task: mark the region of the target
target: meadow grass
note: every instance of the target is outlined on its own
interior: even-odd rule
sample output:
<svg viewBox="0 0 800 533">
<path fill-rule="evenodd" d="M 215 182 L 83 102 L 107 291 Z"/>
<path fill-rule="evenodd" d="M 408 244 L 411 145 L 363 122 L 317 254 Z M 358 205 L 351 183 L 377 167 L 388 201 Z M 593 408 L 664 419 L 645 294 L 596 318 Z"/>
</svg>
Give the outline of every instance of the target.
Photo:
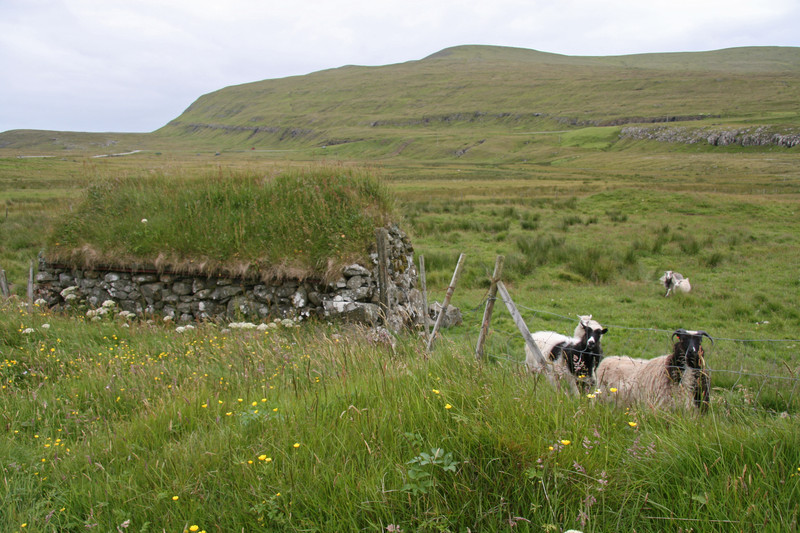
<svg viewBox="0 0 800 533">
<path fill-rule="evenodd" d="M 178 334 L 172 327 L 113 319 L 89 323 L 36 310 L 32 315 L 8 303 L 0 316 L 4 356 L 1 404 L 7 428 L 2 442 L 4 489 L 0 526 L 5 531 L 75 531 L 79 530 L 184 531 L 194 525 L 204 531 L 349 531 L 393 527 L 408 531 L 506 531 L 513 527 L 534 531 L 567 529 L 661 531 L 666 527 L 715 531 L 767 529 L 789 531 L 797 527 L 800 486 L 800 434 L 794 421 L 714 401 L 709 416 L 627 409 L 593 398 L 563 397 L 513 363 L 476 364 L 469 344 L 445 339 L 431 356 L 425 354 L 422 338 L 400 335 L 396 348 L 370 342 L 359 327 L 315 323 L 242 332 L 207 323 Z"/>
</svg>

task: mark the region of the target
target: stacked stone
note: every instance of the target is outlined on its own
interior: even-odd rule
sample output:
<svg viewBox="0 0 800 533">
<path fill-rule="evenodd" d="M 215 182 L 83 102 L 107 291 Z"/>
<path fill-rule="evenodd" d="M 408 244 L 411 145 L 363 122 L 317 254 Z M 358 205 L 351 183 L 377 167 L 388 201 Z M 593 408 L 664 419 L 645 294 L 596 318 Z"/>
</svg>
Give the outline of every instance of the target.
<svg viewBox="0 0 800 533">
<path fill-rule="evenodd" d="M 421 293 L 416 289 L 417 277 L 410 240 L 395 224 L 388 228 L 389 311 L 384 313 L 380 306 L 377 269 L 377 253 L 371 254 L 372 264 L 367 266 L 356 264 L 346 267 L 339 279 L 328 283 L 310 280 L 277 280 L 271 283 L 255 280 L 224 278 L 131 269 L 85 270 L 50 264 L 40 258 L 36 295 L 54 309 L 73 310 L 97 309 L 107 300 L 115 301 L 120 310 L 147 316 L 161 315 L 183 323 L 201 320 L 296 318 L 314 317 L 327 318 L 339 317 L 370 324 L 383 323 L 396 331 L 405 326 L 421 324 Z"/>
</svg>

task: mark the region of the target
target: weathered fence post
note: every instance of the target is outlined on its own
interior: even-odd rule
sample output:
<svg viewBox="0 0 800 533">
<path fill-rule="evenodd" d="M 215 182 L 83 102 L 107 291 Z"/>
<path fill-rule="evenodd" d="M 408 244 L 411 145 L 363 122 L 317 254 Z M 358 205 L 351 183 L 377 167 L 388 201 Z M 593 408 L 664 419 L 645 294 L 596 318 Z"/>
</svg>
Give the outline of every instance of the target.
<svg viewBox="0 0 800 533">
<path fill-rule="evenodd" d="M 10 296 L 10 291 L 7 280 L 6 273 L 4 269 L 0 269 L 0 293 L 4 299 L 8 299 Z"/>
<path fill-rule="evenodd" d="M 33 300 L 34 278 L 34 263 L 32 259 L 30 262 L 27 291 L 28 309 L 28 313 L 33 313 Z"/>
<path fill-rule="evenodd" d="M 433 330 L 428 340 L 426 350 L 430 351 L 432 347 L 435 337 L 448 307 L 457 282 L 462 270 L 465 258 L 465 254 L 461 253 L 451 281 L 446 293 L 443 304 L 433 328 Z"/>
<path fill-rule="evenodd" d="M 545 375 L 550 383 L 555 387 L 559 387 L 552 373 L 551 365 L 547 361 L 534 341 L 525 323 L 512 300 L 507 290 L 502 281 L 497 281 L 497 288 L 513 319 L 524 339 L 526 344 L 534 355 L 534 371 L 539 372 L 544 371 Z"/>
<path fill-rule="evenodd" d="M 379 296 L 379 301 L 384 320 L 388 315 L 389 310 L 388 265 L 388 254 L 387 249 L 388 231 L 384 228 L 376 228 L 376 234 L 378 258 L 378 274 Z"/>
<path fill-rule="evenodd" d="M 480 332 L 476 348 L 476 360 L 481 361 L 484 356 L 483 350 L 492 314 L 497 292 L 497 282 L 500 280 L 505 257 L 501 255 L 497 257 L 495 266 L 488 295 Z"/>
<path fill-rule="evenodd" d="M 426 284 L 426 277 L 424 255 L 419 255 L 421 291 L 422 289 L 423 321 L 426 340 L 430 338 L 429 323 L 430 318 L 429 313 Z"/>
</svg>

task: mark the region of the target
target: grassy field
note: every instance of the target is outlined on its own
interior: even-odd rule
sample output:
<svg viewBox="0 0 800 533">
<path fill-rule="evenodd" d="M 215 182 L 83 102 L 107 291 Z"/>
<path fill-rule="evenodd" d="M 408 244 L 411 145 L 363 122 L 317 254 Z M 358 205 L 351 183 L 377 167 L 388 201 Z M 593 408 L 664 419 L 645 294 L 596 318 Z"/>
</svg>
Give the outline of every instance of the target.
<svg viewBox="0 0 800 533">
<path fill-rule="evenodd" d="M 0 531 L 554 531 L 797 531 L 800 518 L 800 321 L 797 259 L 800 255 L 800 159 L 796 148 L 690 145 L 621 139 L 619 125 L 600 125 L 602 119 L 629 114 L 714 112 L 724 115 L 691 124 L 797 124 L 794 49 L 767 58 L 749 49 L 747 53 L 587 59 L 586 66 L 561 56 L 504 55 L 508 63 L 532 62 L 544 78 L 571 70 L 611 94 L 626 86 L 630 92 L 608 107 L 578 94 L 559 107 L 544 99 L 526 106 L 548 114 L 511 124 L 508 117 L 453 116 L 470 108 L 465 98 L 436 113 L 411 101 L 368 117 L 348 122 L 350 102 L 319 101 L 323 134 L 277 140 L 279 131 L 246 141 L 247 132 L 199 129 L 194 136 L 173 127 L 141 138 L 74 133 L 56 137 L 32 132 L 16 136 L 18 145 L 0 148 L 0 267 L 6 270 L 16 297 L 0 304 L 0 411 L 5 427 L 0 443 Z M 167 324 L 110 317 L 97 321 L 27 308 L 22 297 L 29 263 L 48 244 L 53 226 L 78 209 L 88 189 L 111 180 L 151 179 L 166 197 L 171 176 L 272 175 L 339 166 L 379 177 L 426 267 L 429 300 L 442 300 L 460 252 L 467 264 L 452 298 L 465 322 L 443 332 L 430 354 L 417 331 L 400 334 L 394 347 L 373 340 L 357 327 L 322 322 L 278 323 L 247 331 L 211 323 L 179 331 Z M 482 364 L 473 356 L 495 257 L 505 256 L 503 279 L 531 330 L 573 331 L 578 314 L 591 314 L 610 330 L 603 340 L 606 355 L 657 356 L 670 350 L 670 334 L 679 327 L 707 330 L 715 342 L 704 341 L 712 388 L 709 414 L 628 409 L 601 395 L 567 397 L 523 370 L 523 343 L 504 305 L 497 301 Z M 463 48 L 422 63 L 400 65 L 422 91 L 432 70 L 458 67 Z M 693 292 L 665 299 L 658 279 L 667 268 L 691 278 Z M 693 71 L 694 80 L 668 88 L 662 78 L 629 72 L 639 61 L 666 72 Z M 278 83 L 297 91 L 336 79 L 334 71 Z M 190 110 L 226 124 L 215 94 Z M 597 108 L 586 116 L 598 124 L 562 124 L 551 117 Z M 610 87 L 593 78 L 605 63 L 626 74 Z M 734 90 L 710 110 L 709 78 Z M 669 95 L 683 104 L 648 112 L 648 106 Z M 337 69 L 356 83 L 371 69 Z M 398 84 L 388 67 L 374 83 Z M 424 125 L 411 123 L 422 115 L 441 118 Z M 654 95 L 637 86 L 656 79 Z M 418 93 L 421 103 L 445 90 Z M 127 156 L 97 158 L 93 155 L 135 151 Z M 464 85 L 467 76 L 457 72 L 452 87 Z M 364 128 L 366 118 L 392 122 Z M 510 98 L 495 108 L 513 111 Z M 496 49 L 480 50 L 491 63 Z M 280 125 L 298 127 L 297 116 Z M 785 93 L 770 92 L 784 81 Z"/>
<path fill-rule="evenodd" d="M 103 530 L 169 531 L 310 530 L 501 531 L 617 530 L 790 531 L 797 528 L 800 479 L 798 316 L 798 180 L 794 151 L 678 152 L 637 144 L 612 153 L 554 144 L 541 149 L 554 159 L 523 164 L 393 161 L 371 166 L 394 195 L 418 254 L 425 255 L 430 299 L 442 299 L 459 253 L 467 253 L 467 265 L 452 302 L 463 311 L 464 325 L 447 331 L 428 357 L 417 335 L 401 335 L 396 351 L 367 342 L 362 332 L 321 324 L 246 333 L 211 324 L 181 333 L 161 324 L 94 323 L 5 304 L 0 315 L 3 362 L 4 493 L 0 525 L 7 531 L 76 531 L 95 526 Z M 522 341 L 502 303 L 496 307 L 484 365 L 474 363 L 474 349 L 490 274 L 497 254 L 505 255 L 504 280 L 531 329 L 573 330 L 576 314 L 591 313 L 611 329 L 604 342 L 606 354 L 652 357 L 669 350 L 669 333 L 679 327 L 706 329 L 716 340 L 706 346 L 713 387 L 711 412 L 706 416 L 619 409 L 590 398 L 565 398 L 522 370 Z M 2 224 L 2 261 L 21 296 L 27 263 L 46 241 L 45 225 L 76 206 L 86 186 L 96 180 L 169 168 L 208 173 L 221 166 L 217 156 L 136 155 L 127 160 L 3 160 L 5 180 L 17 179 L 3 198 L 10 212 Z M 250 171 L 310 165 L 269 154 L 243 154 L 230 166 Z M 657 279 L 666 267 L 685 273 L 695 286 L 691 294 L 665 299 Z"/>
</svg>

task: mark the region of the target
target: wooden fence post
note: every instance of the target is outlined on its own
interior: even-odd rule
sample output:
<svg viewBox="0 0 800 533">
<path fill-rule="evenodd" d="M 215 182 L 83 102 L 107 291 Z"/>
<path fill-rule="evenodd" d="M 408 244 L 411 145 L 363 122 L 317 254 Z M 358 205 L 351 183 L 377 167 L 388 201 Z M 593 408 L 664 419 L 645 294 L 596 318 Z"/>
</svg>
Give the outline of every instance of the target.
<svg viewBox="0 0 800 533">
<path fill-rule="evenodd" d="M 5 270 L 0 269 L 0 293 L 4 299 L 8 299 L 10 296 L 10 290 L 8 284 Z"/>
<path fill-rule="evenodd" d="M 449 305 L 450 300 L 455 289 L 456 284 L 461 273 L 464 264 L 465 254 L 461 253 L 450 284 L 448 287 L 443 304 L 433 328 L 433 330 L 427 344 L 426 350 L 430 351 L 432 347 L 436 334 L 441 324 L 443 318 Z"/>
<path fill-rule="evenodd" d="M 387 249 L 388 231 L 384 228 L 376 228 L 376 232 L 378 259 L 378 272 L 379 300 L 380 306 L 385 320 L 388 315 L 389 310 L 388 267 L 388 256 Z"/>
<path fill-rule="evenodd" d="M 484 313 L 479 336 L 476 348 L 476 360 L 481 361 L 484 356 L 483 350 L 492 314 L 497 292 L 497 283 L 501 278 L 504 261 L 504 256 L 501 255 L 497 257 L 493 275 L 492 276 L 490 288 Z"/>
<path fill-rule="evenodd" d="M 550 383 L 558 389 L 558 385 L 552 372 L 551 366 L 547 361 L 534 341 L 527 326 L 518 311 L 502 281 L 497 281 L 497 287 L 499 292 L 518 328 L 524 339 L 526 344 L 534 355 L 534 371 L 539 372 L 544 371 L 545 375 Z"/>
<path fill-rule="evenodd" d="M 430 320 L 426 284 L 426 277 L 424 255 L 419 255 L 420 277 L 422 293 L 423 319 L 426 340 L 430 338 L 429 323 Z"/>
<path fill-rule="evenodd" d="M 30 262 L 28 281 L 27 291 L 28 307 L 28 312 L 32 314 L 33 312 L 33 299 L 34 277 L 34 263 L 32 259 Z"/>
</svg>

